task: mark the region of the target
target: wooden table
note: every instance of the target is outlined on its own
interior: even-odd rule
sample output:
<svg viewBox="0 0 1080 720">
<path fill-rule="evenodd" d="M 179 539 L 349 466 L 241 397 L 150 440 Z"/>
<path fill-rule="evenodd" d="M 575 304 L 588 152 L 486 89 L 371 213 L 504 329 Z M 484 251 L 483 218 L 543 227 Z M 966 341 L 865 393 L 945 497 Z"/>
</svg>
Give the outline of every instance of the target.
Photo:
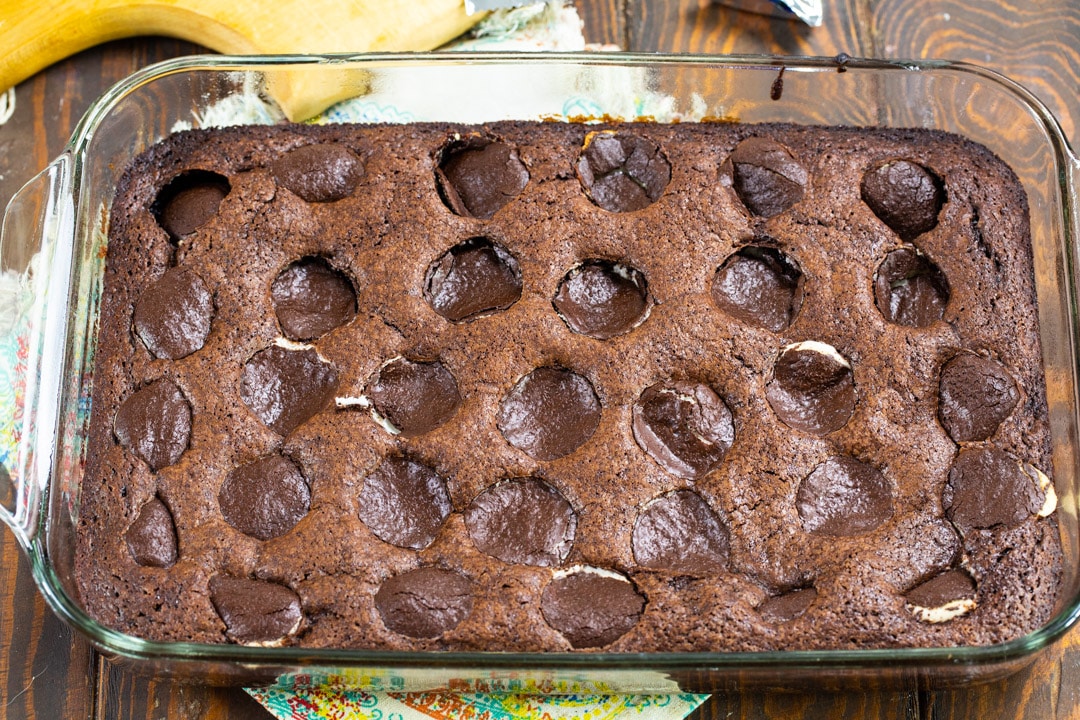
<svg viewBox="0 0 1080 720">
<path fill-rule="evenodd" d="M 843 51 L 853 56 L 962 59 L 998 70 L 1032 89 L 1053 111 L 1075 147 L 1080 143 L 1080 2 L 1069 0 L 826 0 L 825 24 L 818 29 L 741 12 L 703 0 L 578 0 L 588 42 L 616 44 L 627 50 L 721 53 L 770 53 L 831 56 Z M 0 718 L 156 718 L 269 718 L 268 714 L 241 690 L 190 686 L 138 677 L 113 668 L 53 616 L 34 587 L 27 563 L 9 532 L 0 532 Z M 1080 718 L 1080 633 L 1077 629 L 1027 670 L 1003 682 L 949 692 L 839 693 L 747 693 L 714 696 L 692 718 L 894 718 L 899 719 Z M 2 203 L 60 152 L 72 129 L 90 103 L 109 85 L 148 63 L 201 50 L 195 45 L 159 37 L 109 43 L 81 54 L 40 73 L 17 87 L 14 117 L 0 127 L 0 199 Z"/>
</svg>

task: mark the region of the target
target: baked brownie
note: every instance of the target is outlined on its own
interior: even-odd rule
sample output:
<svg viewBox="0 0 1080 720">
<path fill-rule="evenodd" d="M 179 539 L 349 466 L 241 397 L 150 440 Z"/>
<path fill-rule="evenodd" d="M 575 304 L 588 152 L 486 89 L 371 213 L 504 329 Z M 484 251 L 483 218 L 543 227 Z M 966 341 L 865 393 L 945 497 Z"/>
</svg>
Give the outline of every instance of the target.
<svg viewBox="0 0 1080 720">
<path fill-rule="evenodd" d="M 104 625 L 154 640 L 386 649 L 696 651 L 945 646 L 997 643 L 1023 635 L 1048 620 L 1054 607 L 1063 563 L 1050 474 L 1050 444 L 1025 194 L 1011 170 L 982 146 L 936 131 L 701 124 L 499 122 L 482 126 L 436 124 L 247 127 L 177 133 L 137 158 L 122 179 L 112 208 L 76 566 L 83 604 Z"/>
</svg>

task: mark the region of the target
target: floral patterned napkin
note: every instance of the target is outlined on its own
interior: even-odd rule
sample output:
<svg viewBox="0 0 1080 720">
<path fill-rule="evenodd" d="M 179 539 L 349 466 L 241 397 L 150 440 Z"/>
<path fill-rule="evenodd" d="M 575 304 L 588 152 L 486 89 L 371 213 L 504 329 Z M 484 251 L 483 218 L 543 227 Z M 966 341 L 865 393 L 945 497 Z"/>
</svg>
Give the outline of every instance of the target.
<svg viewBox="0 0 1080 720">
<path fill-rule="evenodd" d="M 641 695 L 533 695 L 469 693 L 368 693 L 357 691 L 322 689 L 302 693 L 273 689 L 246 689 L 249 693 L 279 720 L 568 720 L 612 720 L 623 717 L 644 720 L 682 720 L 709 696 L 689 694 Z"/>
</svg>

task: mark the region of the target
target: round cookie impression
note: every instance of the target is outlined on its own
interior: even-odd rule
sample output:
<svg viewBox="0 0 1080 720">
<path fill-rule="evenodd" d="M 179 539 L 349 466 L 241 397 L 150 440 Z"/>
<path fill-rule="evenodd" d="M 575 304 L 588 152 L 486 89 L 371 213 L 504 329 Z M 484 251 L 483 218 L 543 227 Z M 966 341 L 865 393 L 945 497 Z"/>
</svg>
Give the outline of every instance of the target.
<svg viewBox="0 0 1080 720">
<path fill-rule="evenodd" d="M 949 569 L 921 583 L 907 592 L 905 598 L 908 609 L 921 621 L 934 624 L 946 622 L 971 612 L 976 606 L 977 587 L 973 579 L 961 569 Z"/>
<path fill-rule="evenodd" d="M 435 538 L 439 529 L 452 510 L 452 505 L 444 480 L 430 467 L 402 457 L 388 457 L 366 477 L 359 498 L 359 518 L 381 540 L 402 548 L 421 549 L 428 546 Z"/>
<path fill-rule="evenodd" d="M 287 435 L 332 403 L 338 386 L 337 368 L 322 359 L 313 347 L 294 349 L 276 344 L 256 353 L 245 365 L 241 375 L 240 398 L 263 423 L 280 435 Z"/>
<path fill-rule="evenodd" d="M 689 490 L 677 490 L 654 499 L 642 508 L 634 528 L 632 539 L 634 556 L 639 565 L 648 569 L 695 575 L 708 575 L 726 571 L 729 547 L 729 533 L 720 518 L 696 492 Z"/>
<path fill-rule="evenodd" d="M 634 404 L 632 414 L 632 432 L 639 446 L 666 471 L 678 477 L 693 480 L 701 478 L 719 465 L 734 441 L 735 429 L 732 414 L 724 401 L 706 384 L 688 381 L 669 381 L 651 386 L 645 390 Z"/>
<path fill-rule="evenodd" d="M 351 195 L 355 190 L 364 174 L 363 162 L 353 152 L 338 144 L 323 144 L 319 143 L 297 147 L 288 151 L 271 164 L 271 172 L 277 183 L 308 202 L 314 203 L 335 201 Z"/>
<path fill-rule="evenodd" d="M 473 584 L 469 579 L 454 571 L 431 567 L 423 567 L 388 578 L 374 596 L 375 605 L 385 626 L 393 632 L 413 638 L 435 638 L 454 628 L 470 615 L 473 604 Z"/>
<path fill-rule="evenodd" d="M 137 334 L 152 354 L 159 359 L 177 360 L 187 356 L 202 348 L 210 331 L 214 311 L 212 295 L 199 275 L 186 268 L 172 268 L 143 291 L 134 308 L 133 325 Z"/>
<path fill-rule="evenodd" d="M 817 590 L 812 587 L 794 589 L 785 593 L 771 597 L 765 600 L 757 609 L 762 618 L 768 622 L 779 623 L 793 620 L 802 615 L 809 609 L 817 598 Z"/>
<path fill-rule="evenodd" d="M 749 137 L 738 144 L 723 165 L 721 171 L 724 177 L 729 178 L 733 189 L 741 202 L 752 214 L 767 218 L 780 214 L 802 200 L 808 180 L 808 173 L 787 148 L 775 141 L 759 137 Z"/>
<path fill-rule="evenodd" d="M 568 455 L 589 440 L 599 425 L 601 414 L 601 405 L 591 384 L 586 378 L 566 369 L 555 367 L 541 367 L 522 377 L 502 401 L 497 418 L 497 426 L 507 441 L 536 460 L 549 461 Z"/>
<path fill-rule="evenodd" d="M 572 331 L 601 340 L 624 334 L 642 324 L 648 317 L 651 301 L 644 275 L 634 267 L 606 260 L 587 260 L 569 271 L 560 282 L 553 301 L 554 309 Z"/>
<path fill-rule="evenodd" d="M 915 248 L 902 248 L 889 253 L 878 267 L 874 277 L 875 304 L 886 320 L 895 324 L 911 327 L 927 327 L 942 318 L 950 297 L 950 290 L 946 275 L 928 258 Z"/>
<path fill-rule="evenodd" d="M 170 567 L 176 562 L 178 555 L 177 535 L 173 518 L 168 508 L 158 497 L 154 497 L 142 506 L 136 518 L 125 533 L 125 538 L 130 554 L 137 564 L 142 566 L 164 568 Z"/>
<path fill-rule="evenodd" d="M 455 378 L 440 362 L 420 362 L 397 357 L 384 364 L 365 389 L 364 394 L 372 406 L 372 414 L 376 421 L 391 433 L 406 437 L 414 437 L 431 431 L 445 424 L 457 411 L 461 403 L 461 398 Z"/>
<path fill-rule="evenodd" d="M 784 347 L 774 365 L 773 376 L 766 388 L 766 397 L 777 417 L 785 424 L 797 430 L 824 436 L 844 426 L 854 412 L 856 395 L 850 362 L 830 345 L 815 341 L 805 341 Z"/>
<path fill-rule="evenodd" d="M 711 296 L 720 310 L 742 322 L 776 332 L 782 331 L 790 325 L 801 306 L 802 298 L 802 274 L 797 264 L 782 251 L 769 246 L 747 246 L 727 258 L 714 275 L 711 286 Z"/>
<path fill-rule="evenodd" d="M 188 446 L 192 427 L 192 412 L 190 404 L 178 387 L 168 379 L 158 379 L 136 391 L 121 403 L 114 420 L 114 433 L 123 446 L 141 458 L 155 471 L 176 463 Z"/>
<path fill-rule="evenodd" d="M 946 193 L 941 179 L 926 167 L 904 159 L 895 159 L 880 163 L 866 172 L 861 183 L 861 197 L 877 217 L 907 242 L 937 226 L 939 214 L 946 200 Z"/>
<path fill-rule="evenodd" d="M 570 504 L 559 491 L 539 478 L 529 477 L 504 480 L 486 489 L 478 495 L 464 513 L 465 524 L 472 541 L 480 551 L 505 562 L 545 567 L 559 565 L 566 559 L 573 545 L 577 522 L 577 515 Z"/>
<path fill-rule="evenodd" d="M 442 255 L 429 266 L 425 279 L 424 298 L 436 313 L 452 322 L 464 322 L 508 309 L 521 298 L 522 281 L 518 263 L 511 253 L 500 245 L 482 237 L 475 237 L 458 244 Z"/>
<path fill-rule="evenodd" d="M 993 448 L 980 447 L 961 450 L 950 469 L 943 493 L 942 503 L 948 517 L 960 530 L 983 529 L 999 526 L 1014 527 L 1040 513 L 1046 498 L 1044 492 L 1016 459 L 1003 451 Z"/>
<path fill-rule="evenodd" d="M 178 242 L 204 225 L 217 215 L 221 203 L 231 190 L 229 180 L 218 173 L 202 170 L 190 170 L 176 176 L 160 191 L 151 208 L 152 213 L 173 242 Z"/>
<path fill-rule="evenodd" d="M 800 483 L 796 497 L 796 506 L 805 530 L 812 533 L 836 536 L 847 536 L 863 534 L 872 531 L 893 515 L 893 487 L 880 471 L 872 466 L 847 456 L 831 457 L 816 468 Z"/>
<path fill-rule="evenodd" d="M 659 199 L 671 180 L 671 165 L 657 144 L 648 138 L 612 131 L 601 131 L 587 134 L 577 165 L 577 175 L 584 190 L 591 201 L 602 209 L 612 212 L 629 212 L 645 208 Z"/>
<path fill-rule="evenodd" d="M 999 426 L 1012 412 L 1019 400 L 1019 394 L 1015 380 L 1005 367 L 995 360 L 969 353 L 962 353 L 949 360 L 943 367 L 939 383 L 939 418 L 951 438 L 957 442 L 985 440 L 995 433 Z"/>
<path fill-rule="evenodd" d="M 292 529 L 307 513 L 310 507 L 311 494 L 307 480 L 293 461 L 279 454 L 272 454 L 235 468 L 228 474 L 219 491 L 218 500 L 222 515 L 229 524 L 244 534 L 264 541 L 283 535 Z"/>
<path fill-rule="evenodd" d="M 209 580 L 210 599 L 216 611 L 224 622 L 227 637 L 234 642 L 247 645 L 278 646 L 298 631 L 303 619 L 299 596 L 291 589 L 278 583 L 226 575 L 216 575 Z"/>
<path fill-rule="evenodd" d="M 352 284 L 345 275 L 331 267 L 322 257 L 305 257 L 291 264 L 280 273 L 271 284 L 271 294 L 276 315 L 284 335 L 290 340 L 299 341 L 313 340 L 352 321 L 356 314 L 357 305 L 356 292 Z"/>
<path fill-rule="evenodd" d="M 577 566 L 568 570 L 556 572 L 541 596 L 541 610 L 546 622 L 565 637 L 574 649 L 602 647 L 613 643 L 636 625 L 644 611 L 646 600 L 628 579 L 619 574 L 597 568 Z"/>
<path fill-rule="evenodd" d="M 471 136 L 449 142 L 440 152 L 435 175 L 437 188 L 445 204 L 457 215 L 485 219 L 493 217 L 495 213 L 521 193 L 529 182 L 529 173 L 514 147 L 506 143 L 481 136 Z"/>
</svg>

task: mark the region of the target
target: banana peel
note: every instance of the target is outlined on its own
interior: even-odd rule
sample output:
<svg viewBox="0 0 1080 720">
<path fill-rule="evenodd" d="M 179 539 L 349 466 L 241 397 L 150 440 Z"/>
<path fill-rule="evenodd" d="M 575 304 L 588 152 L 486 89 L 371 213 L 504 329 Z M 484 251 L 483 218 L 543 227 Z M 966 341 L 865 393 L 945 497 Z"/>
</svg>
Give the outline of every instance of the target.
<svg viewBox="0 0 1080 720">
<path fill-rule="evenodd" d="M 60 0 L 48 3 L 37 0 L 0 0 L 0 37 L 4 38 L 5 51 L 0 59 L 0 89 L 13 86 L 51 64 L 94 45 L 111 40 L 142 35 L 160 35 L 183 39 L 225 54 L 278 54 L 396 52 L 431 50 L 464 33 L 482 18 L 485 13 L 466 14 L 463 0 L 311 0 L 276 2 L 253 0 Z M 299 121 L 314 116 L 333 103 L 366 91 L 366 77 L 357 71 L 311 72 L 300 66 L 269 77 L 268 90 L 290 120 Z"/>
</svg>

